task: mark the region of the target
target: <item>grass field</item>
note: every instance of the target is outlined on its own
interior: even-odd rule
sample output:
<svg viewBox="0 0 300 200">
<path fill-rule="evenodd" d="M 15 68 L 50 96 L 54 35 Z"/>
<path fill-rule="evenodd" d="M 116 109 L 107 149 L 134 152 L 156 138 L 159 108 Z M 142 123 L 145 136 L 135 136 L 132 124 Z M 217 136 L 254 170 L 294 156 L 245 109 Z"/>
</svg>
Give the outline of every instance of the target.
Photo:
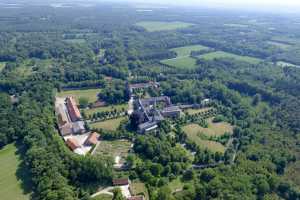
<svg viewBox="0 0 300 200">
<path fill-rule="evenodd" d="M 119 117 L 119 118 L 108 120 L 100 122 L 98 122 L 90 124 L 91 127 L 93 128 L 102 129 L 110 131 L 116 131 L 120 125 L 121 121 L 122 121 L 127 118 L 125 117 Z"/>
<path fill-rule="evenodd" d="M 88 99 L 89 103 L 93 103 L 94 102 L 99 98 L 97 97 L 98 93 L 102 90 L 98 89 L 83 89 L 81 90 L 70 90 L 62 91 L 58 93 L 57 94 L 58 97 L 61 97 L 74 96 L 78 104 L 78 102 L 79 98 L 83 97 Z"/>
<path fill-rule="evenodd" d="M 163 31 L 174 30 L 184 28 L 186 28 L 193 25 L 192 23 L 178 22 L 180 21 L 171 22 L 153 21 L 144 21 L 136 23 L 137 26 L 140 26 L 144 28 L 148 31 L 150 32 L 159 31 Z"/>
<path fill-rule="evenodd" d="M 85 110 L 85 113 L 88 115 L 92 115 L 94 113 L 100 112 L 113 111 L 115 109 L 118 111 L 122 111 L 122 109 L 123 109 L 127 110 L 128 106 L 127 102 L 126 104 L 112 105 L 96 108 L 90 109 Z"/>
<path fill-rule="evenodd" d="M 102 140 L 104 141 L 101 141 L 96 150 L 94 155 L 97 156 L 104 157 L 109 158 L 107 157 L 112 157 L 114 160 L 118 155 L 120 158 L 120 163 L 124 163 L 126 158 L 128 155 L 129 151 L 131 148 L 132 143 L 126 140 L 118 140 L 108 141 Z"/>
<path fill-rule="evenodd" d="M 212 119 L 209 119 L 208 122 L 208 128 L 204 128 L 200 126 L 197 124 L 190 124 L 184 127 L 184 131 L 187 132 L 192 133 L 190 134 L 196 135 L 200 133 L 205 135 L 209 137 L 212 136 L 221 136 L 225 134 L 226 133 L 232 133 L 233 129 L 233 128 L 230 124 L 225 122 L 215 123 L 212 122 Z"/>
<path fill-rule="evenodd" d="M 84 39 L 65 39 L 64 41 L 69 43 L 76 44 L 82 44 L 86 43 L 86 40 Z"/>
<path fill-rule="evenodd" d="M 184 112 L 186 112 L 191 115 L 197 114 L 203 112 L 211 110 L 213 108 L 201 108 L 199 109 L 188 109 Z"/>
<path fill-rule="evenodd" d="M 188 57 L 179 57 L 177 58 L 162 60 L 161 63 L 178 68 L 185 69 L 192 69 L 196 67 L 196 60 L 194 58 Z"/>
<path fill-rule="evenodd" d="M 188 138 L 195 142 L 201 147 L 205 149 L 206 148 L 214 152 L 220 152 L 224 153 L 225 151 L 225 146 L 220 143 L 213 141 L 205 140 L 201 138 L 201 134 L 202 134 L 209 137 L 212 136 L 220 136 L 226 133 L 226 132 L 231 133 L 232 133 L 233 127 L 229 124 L 224 122 L 218 123 L 213 123 L 210 118 L 210 120 L 208 120 L 208 128 L 204 128 L 200 126 L 197 124 L 190 124 L 183 127 L 184 132 L 187 134 Z"/>
<path fill-rule="evenodd" d="M 275 41 L 268 41 L 267 43 L 274 46 L 278 47 L 284 50 L 286 50 L 292 47 L 293 46 L 285 43 L 284 43 L 277 41 L 279 42 Z"/>
<path fill-rule="evenodd" d="M 132 192 L 134 196 L 140 195 L 144 195 L 146 200 L 149 200 L 149 196 L 148 191 L 144 183 L 140 182 L 132 182 L 130 185 Z"/>
<path fill-rule="evenodd" d="M 256 64 L 262 61 L 262 60 L 257 58 L 246 56 L 242 56 L 234 54 L 221 51 L 217 51 L 215 52 L 204 54 L 199 56 L 199 58 L 208 59 L 206 60 L 211 60 L 219 58 L 230 58 L 254 64 Z"/>
<path fill-rule="evenodd" d="M 17 148 L 12 144 L 5 146 L 5 148 L 0 150 L 0 199 L 7 200 L 28 200 L 30 199 L 30 195 L 27 191 L 26 193 L 28 194 L 24 194 L 23 184 L 21 180 L 20 181 L 18 177 L 23 176 L 28 177 L 25 170 L 21 170 L 20 165 L 20 159 L 19 155 L 16 154 L 17 150 Z M 30 184 L 26 184 L 27 187 Z"/>
<path fill-rule="evenodd" d="M 277 63 L 276 61 L 276 65 L 283 67 L 298 67 L 300 66 L 294 65 L 294 64 L 282 61 L 278 61 Z"/>
<path fill-rule="evenodd" d="M 2 71 L 5 66 L 6 63 L 4 62 L 0 62 L 0 73 Z"/>
<path fill-rule="evenodd" d="M 206 50 L 210 49 L 208 47 L 200 45 L 189 45 L 191 46 L 186 46 L 177 48 L 169 49 L 172 51 L 176 52 L 178 57 L 186 56 L 190 56 L 190 53 L 193 51 Z"/>
</svg>

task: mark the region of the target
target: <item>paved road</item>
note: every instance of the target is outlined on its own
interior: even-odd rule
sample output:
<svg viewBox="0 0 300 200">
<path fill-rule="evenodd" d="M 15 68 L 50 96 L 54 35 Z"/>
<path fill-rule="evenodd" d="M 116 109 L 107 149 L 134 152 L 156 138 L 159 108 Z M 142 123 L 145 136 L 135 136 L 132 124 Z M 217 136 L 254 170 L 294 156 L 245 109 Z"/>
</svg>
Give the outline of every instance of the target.
<svg viewBox="0 0 300 200">
<path fill-rule="evenodd" d="M 91 195 L 91 198 L 95 197 L 101 194 L 107 194 L 113 196 L 113 193 L 111 192 L 109 192 L 115 188 L 113 187 L 108 187 L 106 188 L 105 188 L 102 190 L 95 193 Z"/>
</svg>

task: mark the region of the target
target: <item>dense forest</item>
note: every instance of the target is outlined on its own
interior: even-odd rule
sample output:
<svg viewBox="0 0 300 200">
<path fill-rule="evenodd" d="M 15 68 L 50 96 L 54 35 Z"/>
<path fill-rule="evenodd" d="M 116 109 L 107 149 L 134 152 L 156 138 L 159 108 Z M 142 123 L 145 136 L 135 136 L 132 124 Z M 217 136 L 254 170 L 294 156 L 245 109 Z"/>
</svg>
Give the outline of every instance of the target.
<svg viewBox="0 0 300 200">
<path fill-rule="evenodd" d="M 65 145 L 58 133 L 54 112 L 54 99 L 57 91 L 73 88 L 101 88 L 98 98 L 111 105 L 126 103 L 129 99 L 127 83 L 145 83 L 149 81 L 157 81 L 160 85 L 159 90 L 148 89 L 147 93 L 156 96 L 162 94 L 170 97 L 174 104 L 200 104 L 203 99 L 208 98 L 213 100 L 213 105 L 218 113 L 215 121 L 226 121 L 234 126 L 232 144 L 223 154 L 201 148 L 192 140 L 187 137 L 181 127 L 191 121 L 206 126 L 202 116 L 193 115 L 160 123 L 157 131 L 144 135 L 136 133 L 134 125 L 127 121 L 115 132 L 101 132 L 103 139 L 125 138 L 132 141 L 134 154 L 127 158 L 128 168 L 124 173 L 133 180 L 137 179 L 145 183 L 151 200 L 226 199 L 280 199 L 293 200 L 300 199 L 300 178 L 299 174 L 300 162 L 300 67 L 300 28 L 294 24 L 300 23 L 300 16 L 286 16 L 266 15 L 259 13 L 244 13 L 191 8 L 151 8 L 151 12 L 142 12 L 132 5 L 103 3 L 87 6 L 73 4 L 57 7 L 44 4 L 28 4 L 19 4 L 14 9 L 0 8 L 0 149 L 11 143 L 17 142 L 25 149 L 22 158 L 28 169 L 32 192 L 31 199 L 44 200 L 89 200 L 91 195 L 99 185 L 109 185 L 116 176 L 112 160 L 91 156 L 79 156 L 71 152 Z M 191 45 L 203 45 L 210 49 L 190 52 L 195 61 L 195 68 L 178 68 L 165 64 L 161 60 L 175 59 L 179 54 L 171 49 Z M 136 24 L 142 21 L 184 22 L 193 24 L 185 28 L 162 31 L 150 31 Z M 255 57 L 261 61 L 256 63 L 225 57 L 206 59 L 200 56 L 215 51 L 225 52 L 239 56 Z M 183 188 L 179 191 L 171 191 L 168 183 L 182 178 Z M 224 144 L 229 140 L 225 137 L 215 139 Z M 195 170 L 194 165 L 214 166 Z M 120 195 L 115 195 L 113 199 L 124 199 Z M 189 155 L 189 151 L 195 152 L 194 159 Z M 187 148 L 182 148 L 179 144 L 185 144 Z M 289 64 L 283 66 L 277 63 Z"/>
</svg>

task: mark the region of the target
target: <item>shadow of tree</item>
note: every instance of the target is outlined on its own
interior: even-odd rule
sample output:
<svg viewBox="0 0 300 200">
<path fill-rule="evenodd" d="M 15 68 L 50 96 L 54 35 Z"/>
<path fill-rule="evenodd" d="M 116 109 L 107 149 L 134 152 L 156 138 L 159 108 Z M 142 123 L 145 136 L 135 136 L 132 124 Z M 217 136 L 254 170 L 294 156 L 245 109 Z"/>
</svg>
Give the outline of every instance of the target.
<svg viewBox="0 0 300 200">
<path fill-rule="evenodd" d="M 25 161 L 25 149 L 24 145 L 20 142 L 16 142 L 16 144 L 15 144 L 17 148 L 16 155 L 19 156 L 20 162 L 20 163 L 17 168 L 16 175 L 18 181 L 20 181 L 21 185 L 20 184 L 22 191 L 23 189 L 23 193 L 26 195 L 30 194 L 32 200 L 33 198 L 33 186 L 31 178 L 30 171 Z"/>
</svg>

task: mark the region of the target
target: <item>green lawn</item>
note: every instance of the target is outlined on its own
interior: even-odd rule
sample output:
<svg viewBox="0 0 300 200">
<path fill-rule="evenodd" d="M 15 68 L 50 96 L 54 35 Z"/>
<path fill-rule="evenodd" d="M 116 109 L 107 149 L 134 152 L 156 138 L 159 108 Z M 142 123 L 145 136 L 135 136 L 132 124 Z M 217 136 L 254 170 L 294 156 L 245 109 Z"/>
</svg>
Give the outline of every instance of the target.
<svg viewBox="0 0 300 200">
<path fill-rule="evenodd" d="M 0 62 L 0 73 L 2 71 L 5 66 L 6 63 L 4 62 Z"/>
<path fill-rule="evenodd" d="M 58 93 L 57 94 L 58 97 L 61 97 L 74 96 L 78 104 L 78 102 L 79 98 L 84 97 L 88 99 L 90 104 L 91 103 L 95 102 L 98 98 L 97 95 L 100 93 L 101 89 L 83 89 L 81 90 L 68 90 L 62 91 Z"/>
<path fill-rule="evenodd" d="M 161 63 L 166 64 L 166 65 L 178 68 L 185 69 L 192 69 L 196 67 L 196 60 L 193 58 L 186 56 L 188 57 L 182 57 L 170 59 L 162 60 Z"/>
<path fill-rule="evenodd" d="M 189 45 L 191 46 L 186 46 L 177 48 L 169 49 L 172 51 L 176 52 L 178 57 L 186 56 L 190 56 L 190 53 L 193 51 L 207 50 L 210 48 L 202 45 Z"/>
<path fill-rule="evenodd" d="M 210 120 L 208 120 L 208 128 L 204 128 L 200 126 L 197 124 L 189 124 L 183 127 L 183 131 L 187 134 L 188 138 L 196 143 L 199 147 L 204 149 L 206 148 L 214 152 L 220 152 L 224 153 L 225 151 L 225 146 L 220 143 L 213 141 L 203 139 L 201 136 L 202 135 L 210 137 L 211 136 L 219 136 L 223 135 L 228 132 L 228 133 L 232 133 L 233 127 L 229 124 L 224 122 L 218 123 L 213 123 L 210 118 Z"/>
<path fill-rule="evenodd" d="M 4 148 L 0 150 L 0 199 L 7 200 L 29 200 L 30 198 L 30 193 L 24 191 L 23 186 L 24 184 L 27 188 L 31 186 L 29 184 L 21 181 L 19 177 L 27 177 L 28 180 L 28 174 L 26 174 L 26 170 L 21 166 L 20 156 L 16 154 L 17 150 L 16 146 L 13 144 L 11 144 L 4 147 Z M 23 178 L 21 179 L 24 180 Z"/>
<path fill-rule="evenodd" d="M 248 62 L 254 64 L 256 64 L 262 61 L 262 60 L 257 58 L 246 56 L 242 56 L 234 54 L 221 51 L 215 51 L 217 52 L 213 52 L 205 54 L 199 56 L 199 58 L 207 59 L 208 60 L 212 60 L 218 58 L 230 58 L 235 59 L 241 61 Z"/>
<path fill-rule="evenodd" d="M 122 121 L 126 119 L 126 117 L 119 117 L 119 118 L 108 120 L 100 122 L 92 123 L 89 125 L 93 128 L 102 129 L 110 131 L 116 131 L 120 125 Z"/>
<path fill-rule="evenodd" d="M 113 111 L 115 108 L 118 111 L 122 111 L 122 109 L 125 109 L 125 111 L 127 110 L 128 106 L 127 102 L 126 104 L 111 105 L 107 106 L 101 107 L 90 109 L 84 110 L 84 112 L 88 115 L 86 116 L 91 115 L 94 113 L 100 112 Z"/>
<path fill-rule="evenodd" d="M 150 32 L 159 31 L 163 31 L 174 30 L 184 28 L 186 28 L 193 25 L 192 23 L 179 22 L 179 21 L 172 22 L 154 21 L 144 21 L 136 23 L 137 26 L 140 26 L 144 28 L 148 31 Z"/>
</svg>

